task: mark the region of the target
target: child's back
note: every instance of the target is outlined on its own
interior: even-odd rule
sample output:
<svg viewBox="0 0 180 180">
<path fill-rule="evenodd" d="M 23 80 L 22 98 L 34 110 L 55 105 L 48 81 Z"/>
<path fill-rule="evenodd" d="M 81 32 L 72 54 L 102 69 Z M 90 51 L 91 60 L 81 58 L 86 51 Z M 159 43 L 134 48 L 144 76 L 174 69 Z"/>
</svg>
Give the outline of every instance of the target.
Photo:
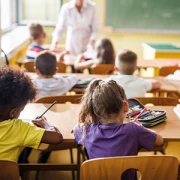
<svg viewBox="0 0 180 180">
<path fill-rule="evenodd" d="M 79 126 L 75 126 L 73 130 L 75 134 L 75 138 L 77 143 L 84 145 L 87 151 L 88 155 L 90 159 L 95 158 L 107 157 L 120 156 L 130 156 L 137 155 L 140 148 L 145 148 L 150 151 L 155 145 L 162 145 L 163 141 L 162 137 L 154 132 L 153 132 L 134 122 L 124 123 L 123 122 L 129 109 L 126 97 L 123 88 L 118 85 L 115 81 L 111 81 L 105 82 L 101 80 L 94 80 L 86 90 L 85 94 L 82 100 L 81 108 L 79 116 L 79 123 L 84 123 Z M 131 171 L 126 174 L 126 177 L 130 175 L 131 177 L 135 177 L 134 171 Z"/>
<path fill-rule="evenodd" d="M 58 144 L 58 143 L 62 142 L 62 136 L 60 132 L 56 128 L 52 126 L 46 121 L 44 117 L 41 119 L 32 121 L 36 126 L 24 122 L 18 118 L 21 112 L 24 108 L 27 102 L 34 100 L 36 94 L 36 90 L 28 76 L 24 74 L 24 72 L 19 70 L 13 69 L 9 67 L 4 67 L 0 69 L 0 95 L 1 99 L 0 104 L 0 130 L 1 128 L 0 135 L 0 160 L 8 160 L 17 161 L 20 154 L 25 147 L 30 147 L 36 149 L 39 147 L 40 143 Z"/>
<path fill-rule="evenodd" d="M 36 86 L 38 90 L 38 93 L 37 98 L 43 97 L 46 96 L 52 96 L 61 95 L 67 93 L 79 80 L 80 79 L 75 76 L 59 77 L 54 77 L 58 69 L 57 68 L 56 56 L 51 53 L 47 51 L 43 51 L 45 52 L 40 53 L 36 59 L 35 65 L 36 73 L 38 74 L 38 78 L 33 80 L 33 82 Z"/>
<path fill-rule="evenodd" d="M 25 124 L 22 120 L 16 119 L 12 119 L 14 120 L 9 119 L 0 123 L 0 130 L 1 128 L 0 137 L 0 159 L 6 160 L 5 159 L 11 160 L 17 162 L 20 154 L 25 147 L 30 147 L 36 149 L 38 148 L 45 130 L 40 128 L 38 128 L 35 126 L 31 126 L 30 124 L 26 123 Z"/>
<path fill-rule="evenodd" d="M 133 75 L 135 71 L 137 68 L 137 56 L 134 52 L 127 50 L 126 50 L 119 52 L 119 53 L 116 58 L 115 64 L 115 68 L 118 73 L 119 74 L 115 76 L 115 75 L 110 77 L 109 80 L 113 80 L 123 87 L 126 93 L 127 97 L 138 97 L 145 96 L 146 93 L 151 90 L 160 88 L 160 83 L 155 81 L 153 82 L 149 80 L 146 80 L 135 75 Z"/>
<path fill-rule="evenodd" d="M 31 43 L 28 47 L 26 54 L 28 60 L 34 60 L 38 55 L 41 51 L 45 50 L 42 46 L 44 43 L 46 35 L 45 34 L 43 28 L 40 24 L 34 24 L 36 23 L 32 24 L 31 25 L 29 29 L 30 31 L 30 37 Z"/>
<path fill-rule="evenodd" d="M 142 147 L 148 150 L 150 150 L 154 147 L 154 143 L 156 139 L 157 134 L 146 129 L 140 125 L 131 122 L 129 123 L 124 124 L 116 123 L 102 124 L 100 125 L 95 123 L 91 123 L 88 127 L 86 136 L 83 143 L 87 150 L 88 155 L 90 159 L 97 158 L 105 157 L 122 156 L 130 156 L 137 155 L 140 148 Z M 79 132 L 79 130 L 74 130 L 79 134 L 77 135 L 76 136 L 76 142 L 81 141 L 82 137 L 82 132 Z"/>
</svg>

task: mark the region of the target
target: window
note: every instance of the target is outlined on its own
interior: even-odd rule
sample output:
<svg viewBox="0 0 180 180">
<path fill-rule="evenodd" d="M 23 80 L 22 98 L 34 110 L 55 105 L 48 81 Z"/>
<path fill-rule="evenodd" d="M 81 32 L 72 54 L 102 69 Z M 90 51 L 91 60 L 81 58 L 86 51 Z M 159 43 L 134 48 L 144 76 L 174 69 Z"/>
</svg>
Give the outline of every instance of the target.
<svg viewBox="0 0 180 180">
<path fill-rule="evenodd" d="M 61 5 L 62 0 L 19 0 L 20 10 L 19 9 L 20 24 L 26 24 L 34 22 L 38 22 L 44 25 L 55 25 L 58 17 L 59 12 Z"/>
<path fill-rule="evenodd" d="M 13 25 L 17 23 L 17 1 L 15 0 L 0 0 L 1 10 L 1 26 L 2 32 L 4 32 L 11 29 Z"/>
</svg>

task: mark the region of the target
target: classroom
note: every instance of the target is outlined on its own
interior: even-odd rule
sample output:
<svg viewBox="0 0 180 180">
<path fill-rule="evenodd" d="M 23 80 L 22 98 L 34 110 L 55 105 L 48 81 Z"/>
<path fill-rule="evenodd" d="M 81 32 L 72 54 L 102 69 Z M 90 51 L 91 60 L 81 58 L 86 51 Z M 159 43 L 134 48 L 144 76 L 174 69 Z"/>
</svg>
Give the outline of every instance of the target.
<svg viewBox="0 0 180 180">
<path fill-rule="evenodd" d="M 167 1 L 159 0 L 67 0 L 0 0 L 0 47 L 1 51 L 0 62 L 0 180 L 92 180 L 147 180 L 180 180 L 180 23 L 180 0 Z"/>
</svg>

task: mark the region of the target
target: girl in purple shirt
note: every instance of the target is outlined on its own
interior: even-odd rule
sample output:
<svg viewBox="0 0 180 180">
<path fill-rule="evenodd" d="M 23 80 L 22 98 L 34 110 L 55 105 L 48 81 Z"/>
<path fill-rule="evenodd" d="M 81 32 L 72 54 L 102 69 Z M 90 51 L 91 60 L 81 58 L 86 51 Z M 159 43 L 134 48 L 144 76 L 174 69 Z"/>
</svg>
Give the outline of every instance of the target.
<svg viewBox="0 0 180 180">
<path fill-rule="evenodd" d="M 152 131 L 145 128 L 136 122 L 123 123 L 129 108 L 126 96 L 124 91 L 122 87 L 120 86 L 113 80 L 106 82 L 102 80 L 94 80 L 87 88 L 81 103 L 81 108 L 79 116 L 79 121 L 80 125 L 75 126 L 73 130 L 75 135 L 76 142 L 85 146 L 87 152 L 90 159 L 97 158 L 105 157 L 124 156 L 130 156 L 137 155 L 140 148 L 144 148 L 148 150 L 152 150 L 155 145 L 159 146 L 163 144 L 163 140 L 161 136 Z M 136 175 L 135 171 L 130 170 L 125 173 L 121 179 L 135 179 Z"/>
</svg>

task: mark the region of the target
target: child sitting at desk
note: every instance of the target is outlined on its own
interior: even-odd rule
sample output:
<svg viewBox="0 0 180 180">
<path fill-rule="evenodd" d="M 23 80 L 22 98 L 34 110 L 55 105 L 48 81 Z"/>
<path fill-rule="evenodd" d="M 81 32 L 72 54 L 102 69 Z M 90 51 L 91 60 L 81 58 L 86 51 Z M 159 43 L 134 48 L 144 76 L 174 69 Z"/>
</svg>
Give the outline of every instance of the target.
<svg viewBox="0 0 180 180">
<path fill-rule="evenodd" d="M 42 46 L 44 43 L 46 36 L 45 31 L 44 33 L 43 27 L 39 24 L 34 23 L 30 25 L 29 29 L 30 33 L 30 37 L 31 43 L 28 48 L 26 54 L 28 60 L 33 60 L 38 56 L 39 52 L 43 51 L 44 50 L 45 50 Z"/>
<path fill-rule="evenodd" d="M 50 52 L 48 51 L 42 51 L 37 57 L 35 63 L 35 70 L 38 76 L 37 78 L 33 80 L 33 82 L 36 86 L 38 90 L 38 93 L 37 98 L 43 97 L 46 96 L 51 96 L 62 95 L 68 92 L 79 80 L 80 79 L 75 76 L 59 77 L 54 77 L 54 76 L 57 72 L 58 69 L 57 66 L 56 56 Z"/>
<path fill-rule="evenodd" d="M 145 96 L 146 92 L 151 90 L 154 89 L 159 89 L 161 86 L 160 82 L 150 80 L 146 80 L 135 75 L 134 74 L 137 68 L 137 55 L 133 52 L 129 50 L 122 50 L 124 51 L 120 51 L 116 57 L 115 64 L 115 69 L 118 73 L 118 75 L 114 75 L 109 78 L 109 80 L 113 80 L 123 87 L 126 93 L 127 97 L 138 97 Z"/>
<path fill-rule="evenodd" d="M 11 160 L 17 162 L 19 156 L 22 151 L 25 147 L 30 147 L 36 149 L 39 147 L 40 143 L 57 144 L 61 143 L 63 139 L 62 135 L 57 128 L 50 125 L 46 119 L 44 118 L 33 120 L 34 125 L 30 125 L 30 124 L 18 119 L 21 112 L 24 108 L 26 104 L 34 99 L 36 94 L 36 90 L 28 75 L 18 69 L 13 69 L 9 67 L 4 67 L 0 69 L 0 98 L 1 96 L 0 105 L 0 130 L 1 128 L 0 135 L 0 160 Z"/>
<path fill-rule="evenodd" d="M 102 80 L 97 79 L 92 82 L 87 88 L 82 100 L 80 112 L 79 116 L 79 120 L 80 126 L 78 125 L 73 128 L 73 131 L 75 135 L 75 139 L 77 143 L 85 146 L 89 159 L 105 157 L 122 156 L 132 156 L 137 155 L 140 148 L 144 148 L 151 151 L 155 144 L 156 145 L 159 146 L 163 144 L 163 138 L 159 135 L 154 132 L 147 129 L 142 126 L 136 122 L 124 123 L 125 118 L 129 108 L 126 96 L 124 91 L 122 87 L 112 80 L 107 82 Z M 129 170 L 124 175 L 122 179 L 134 179 L 135 175 L 135 170 Z"/>
<path fill-rule="evenodd" d="M 115 54 L 114 49 L 112 43 L 109 39 L 104 39 L 97 41 L 97 42 L 95 46 L 95 50 L 93 52 L 92 48 L 88 51 L 83 54 L 79 55 L 76 59 L 74 64 L 74 68 L 77 70 L 86 69 L 84 68 L 89 68 L 93 65 L 98 64 L 114 64 L 115 58 Z"/>
</svg>

